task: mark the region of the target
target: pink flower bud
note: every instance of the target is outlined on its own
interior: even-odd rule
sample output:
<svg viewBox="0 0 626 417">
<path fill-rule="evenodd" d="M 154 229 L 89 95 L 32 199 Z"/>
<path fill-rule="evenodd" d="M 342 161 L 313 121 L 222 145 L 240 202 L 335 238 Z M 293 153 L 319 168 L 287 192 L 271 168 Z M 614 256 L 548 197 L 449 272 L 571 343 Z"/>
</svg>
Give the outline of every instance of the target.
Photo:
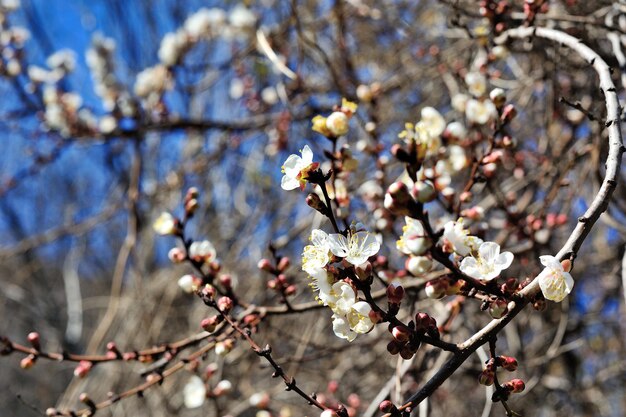
<svg viewBox="0 0 626 417">
<path fill-rule="evenodd" d="M 570 272 L 572 267 L 572 264 L 570 260 L 568 259 L 566 259 L 561 261 L 561 264 L 565 272 Z"/>
<path fill-rule="evenodd" d="M 414 184 L 411 194 L 413 198 L 422 203 L 426 203 L 432 201 L 436 198 L 436 191 L 434 186 L 431 181 L 425 180 L 427 181 L 418 181 Z"/>
<path fill-rule="evenodd" d="M 514 105 L 510 104 L 505 106 L 502 112 L 501 119 L 502 123 L 510 122 L 517 115 L 517 111 Z"/>
<path fill-rule="evenodd" d="M 78 366 L 74 369 L 74 376 L 81 378 L 83 378 L 88 375 L 89 371 L 93 368 L 93 363 L 89 361 L 84 361 L 84 360 L 79 362 Z"/>
<path fill-rule="evenodd" d="M 185 200 L 188 200 L 193 198 L 197 198 L 199 195 L 199 191 L 197 187 L 190 187 L 187 191 L 186 193 Z"/>
<path fill-rule="evenodd" d="M 408 187 L 402 182 L 398 181 L 390 185 L 385 196 L 384 205 L 391 212 L 398 214 L 409 214 L 409 203 L 414 201 L 409 192 Z"/>
<path fill-rule="evenodd" d="M 266 272 L 273 273 L 275 270 L 271 262 L 267 259 L 263 258 L 258 262 L 257 267 L 262 270 Z"/>
<path fill-rule="evenodd" d="M 233 307 L 233 301 L 231 298 L 224 296 L 219 299 L 217 303 L 217 307 L 225 314 L 229 312 Z"/>
<path fill-rule="evenodd" d="M 382 314 L 378 311 L 372 310 L 371 309 L 368 315 L 369 318 L 374 324 L 379 323 L 383 320 Z"/>
<path fill-rule="evenodd" d="M 290 265 L 290 259 L 287 257 L 281 257 L 280 261 L 278 263 L 277 268 L 280 272 L 284 272 Z"/>
<path fill-rule="evenodd" d="M 296 293 L 297 289 L 298 288 L 294 285 L 289 285 L 285 290 L 285 295 L 289 295 L 287 296 L 293 295 Z"/>
<path fill-rule="evenodd" d="M 228 274 L 223 274 L 218 277 L 220 283 L 224 288 L 228 290 L 232 288 L 232 276 Z"/>
<path fill-rule="evenodd" d="M 206 318 L 201 321 L 201 328 L 210 333 L 214 332 L 218 323 L 217 316 L 211 316 L 213 317 Z"/>
<path fill-rule="evenodd" d="M 229 394 L 232 390 L 232 384 L 230 381 L 226 380 L 222 380 L 217 383 L 217 384 L 213 390 L 213 395 L 216 397 Z"/>
<path fill-rule="evenodd" d="M 216 290 L 215 289 L 212 285 L 208 284 L 207 284 L 202 288 L 201 293 L 202 296 L 207 298 L 212 299 L 214 298 L 216 294 Z"/>
<path fill-rule="evenodd" d="M 332 380 L 328 382 L 326 390 L 330 393 L 333 394 L 337 392 L 339 388 L 339 382 L 336 380 Z"/>
<path fill-rule="evenodd" d="M 422 334 L 425 333 L 428 328 L 430 325 L 430 316 L 426 313 L 421 312 L 416 314 L 415 319 L 415 331 Z"/>
<path fill-rule="evenodd" d="M 524 391 L 525 387 L 525 383 L 520 379 L 514 379 L 502 384 L 503 388 L 513 393 L 518 393 Z"/>
<path fill-rule="evenodd" d="M 516 370 L 518 366 L 518 363 L 516 359 L 512 357 L 506 356 L 499 356 L 501 367 L 506 370 L 512 372 Z"/>
<path fill-rule="evenodd" d="M 219 367 L 217 363 L 214 362 L 207 365 L 204 372 L 207 380 L 208 379 L 211 378 L 219 369 Z"/>
<path fill-rule="evenodd" d="M 184 207 L 185 211 L 189 217 L 191 217 L 199 206 L 197 199 L 193 198 L 192 198 L 185 203 Z"/>
</svg>

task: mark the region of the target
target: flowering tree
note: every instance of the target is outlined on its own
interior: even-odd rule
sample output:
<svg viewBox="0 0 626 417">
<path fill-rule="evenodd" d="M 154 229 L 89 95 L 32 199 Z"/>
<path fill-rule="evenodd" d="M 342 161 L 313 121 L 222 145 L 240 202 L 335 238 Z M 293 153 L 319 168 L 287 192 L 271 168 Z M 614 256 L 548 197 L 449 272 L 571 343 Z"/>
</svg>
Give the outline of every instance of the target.
<svg viewBox="0 0 626 417">
<path fill-rule="evenodd" d="M 0 327 L 4 403 L 19 414 L 75 415 L 353 416 L 577 414 L 621 415 L 626 409 L 623 392 L 625 271 L 619 260 L 624 255 L 626 196 L 618 182 L 623 148 L 621 133 L 622 73 L 626 36 L 624 4 L 590 4 L 574 1 L 461 1 L 383 2 L 357 0 L 222 2 L 209 6 L 166 1 L 161 7 L 138 3 L 131 6 L 74 2 L 63 12 L 46 3 L 1 0 L 2 87 L 10 98 L 2 109 L 11 145 L 3 158 L 2 223 L 8 237 L 2 250 L 4 317 L 13 317 Z M 96 21 L 82 50 L 79 35 L 63 48 L 45 33 L 42 13 L 72 15 L 80 22 Z"/>
</svg>

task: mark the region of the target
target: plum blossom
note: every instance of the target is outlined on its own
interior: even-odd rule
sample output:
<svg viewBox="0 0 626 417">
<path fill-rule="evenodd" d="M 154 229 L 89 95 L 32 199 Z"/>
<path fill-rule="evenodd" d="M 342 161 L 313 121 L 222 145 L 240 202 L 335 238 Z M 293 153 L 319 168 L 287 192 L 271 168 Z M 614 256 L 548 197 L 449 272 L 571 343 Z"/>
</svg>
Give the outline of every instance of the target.
<svg viewBox="0 0 626 417">
<path fill-rule="evenodd" d="M 471 122 L 482 125 L 487 123 L 491 120 L 497 116 L 497 110 L 495 106 L 492 101 L 488 100 L 478 101 L 480 100 L 470 99 L 467 103 L 465 112 L 467 119 Z"/>
<path fill-rule="evenodd" d="M 422 255 L 430 248 L 430 240 L 426 237 L 426 233 L 421 222 L 420 221 L 409 217 L 405 217 L 406 224 L 403 228 L 403 234 L 396 243 L 397 249 L 404 254 L 417 256 Z"/>
<path fill-rule="evenodd" d="M 281 181 L 281 187 L 285 190 L 292 190 L 299 187 L 302 191 L 306 185 L 306 181 L 310 172 L 316 170 L 320 163 L 313 163 L 313 154 L 308 145 L 305 145 L 301 152 L 301 157 L 297 155 L 293 154 L 289 156 L 281 168 L 281 170 L 284 174 Z"/>
<path fill-rule="evenodd" d="M 548 255 L 544 255 L 539 258 L 541 262 L 545 267 L 543 271 L 538 275 L 537 279 L 542 292 L 545 298 L 552 301 L 560 302 L 571 292 L 574 285 L 574 281 L 570 273 L 565 271 L 562 264 L 555 257 Z"/>
<path fill-rule="evenodd" d="M 421 122 L 428 133 L 430 135 L 433 137 L 437 137 L 441 135 L 444 131 L 446 127 L 446 123 L 443 117 L 435 108 L 431 107 L 424 107 L 421 111 Z"/>
<path fill-rule="evenodd" d="M 185 386 L 183 390 L 184 403 L 185 407 L 190 408 L 197 408 L 201 406 L 204 402 L 206 398 L 207 391 L 206 386 L 202 379 L 194 374 L 190 379 Z"/>
<path fill-rule="evenodd" d="M 460 268 L 463 273 L 475 278 L 488 281 L 494 279 L 500 274 L 502 270 L 507 269 L 511 264 L 514 257 L 511 252 L 506 252 L 500 253 L 500 246 L 494 242 L 483 242 L 478 249 L 477 257 L 472 256 L 464 258 L 461 263 Z"/>
<path fill-rule="evenodd" d="M 302 255 L 302 269 L 309 274 L 312 275 L 317 271 L 325 267 L 328 263 L 330 259 L 330 249 L 328 239 L 328 235 L 324 231 L 314 228 L 309 239 L 312 244 L 305 246 Z"/>
<path fill-rule="evenodd" d="M 465 77 L 465 82 L 467 85 L 469 91 L 472 95 L 476 97 L 480 97 L 484 95 L 486 91 L 487 87 L 487 83 L 486 79 L 484 75 L 478 72 L 469 72 Z"/>
<path fill-rule="evenodd" d="M 464 218 L 459 218 L 456 222 L 450 221 L 444 225 L 444 229 L 443 238 L 451 245 L 454 252 L 462 256 L 467 256 L 472 252 L 476 251 L 483 242 L 480 238 L 469 235 L 469 230 L 464 228 Z"/>
<path fill-rule="evenodd" d="M 210 262 L 216 259 L 216 251 L 212 243 L 207 240 L 203 241 L 197 241 L 190 244 L 189 251 L 189 257 L 195 260 L 205 262 Z"/>
<path fill-rule="evenodd" d="M 375 235 L 365 231 L 355 232 L 350 231 L 347 237 L 340 234 L 330 234 L 328 241 L 331 252 L 338 257 L 344 258 L 353 265 L 359 265 L 365 262 L 370 257 L 376 254 L 380 249 L 380 244 Z"/>
<path fill-rule="evenodd" d="M 165 235 L 174 234 L 176 230 L 177 226 L 177 221 L 170 213 L 164 212 L 159 215 L 159 217 L 154 221 L 153 228 L 156 233 L 160 235 Z"/>
</svg>

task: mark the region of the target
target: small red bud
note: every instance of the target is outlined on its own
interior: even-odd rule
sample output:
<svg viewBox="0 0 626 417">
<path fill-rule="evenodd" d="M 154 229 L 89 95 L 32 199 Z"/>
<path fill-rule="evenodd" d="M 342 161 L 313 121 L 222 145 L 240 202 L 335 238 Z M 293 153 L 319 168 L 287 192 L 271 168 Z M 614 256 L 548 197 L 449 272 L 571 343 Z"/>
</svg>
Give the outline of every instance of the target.
<svg viewBox="0 0 626 417">
<path fill-rule="evenodd" d="M 503 388 L 508 390 L 513 393 L 518 393 L 524 391 L 525 387 L 525 383 L 520 379 L 514 379 L 510 381 L 509 381 L 504 384 L 503 383 Z"/>
<path fill-rule="evenodd" d="M 284 272 L 290 265 L 290 259 L 287 257 L 282 257 L 278 263 L 277 268 L 280 272 Z"/>
<path fill-rule="evenodd" d="M 484 369 L 481 373 L 479 377 L 479 382 L 481 385 L 490 386 L 494 383 L 495 378 L 495 374 L 493 370 L 489 369 Z"/>
<path fill-rule="evenodd" d="M 219 323 L 217 316 L 213 316 L 203 319 L 201 322 L 201 327 L 206 331 L 210 333 L 214 332 L 216 328 Z"/>
<path fill-rule="evenodd" d="M 79 362 L 78 366 L 74 369 L 74 375 L 79 378 L 83 378 L 88 375 L 93 366 L 93 362 L 83 360 Z"/>
<path fill-rule="evenodd" d="M 387 288 L 386 292 L 388 299 L 389 303 L 394 304 L 400 304 L 405 294 L 405 290 L 401 285 L 397 284 L 390 284 Z"/>
<path fill-rule="evenodd" d="M 396 409 L 396 407 L 392 402 L 388 400 L 383 400 L 379 405 L 379 410 L 384 413 L 388 413 L 391 412 Z"/>
<path fill-rule="evenodd" d="M 402 347 L 403 346 L 394 340 L 390 341 L 387 346 L 387 350 L 391 355 L 395 355 L 399 353 Z"/>
<path fill-rule="evenodd" d="M 37 358 L 35 355 L 31 354 L 22 359 L 20 362 L 20 367 L 23 369 L 29 369 L 35 365 Z"/>
<path fill-rule="evenodd" d="M 219 276 L 219 281 L 222 286 L 226 289 L 228 290 L 232 288 L 232 276 L 228 274 L 223 274 Z"/>
<path fill-rule="evenodd" d="M 391 333 L 395 340 L 401 343 L 404 343 L 408 341 L 410 336 L 410 330 L 405 327 L 401 326 L 397 326 L 393 328 Z"/>
<path fill-rule="evenodd" d="M 506 356 L 500 356 L 500 359 L 501 367 L 506 370 L 510 372 L 512 372 L 516 370 L 518 366 L 518 363 L 516 359 L 512 357 Z"/>
<path fill-rule="evenodd" d="M 293 295 L 296 293 L 297 289 L 298 288 L 294 285 L 289 285 L 285 290 L 285 295 L 289 295 L 287 296 Z"/>
</svg>

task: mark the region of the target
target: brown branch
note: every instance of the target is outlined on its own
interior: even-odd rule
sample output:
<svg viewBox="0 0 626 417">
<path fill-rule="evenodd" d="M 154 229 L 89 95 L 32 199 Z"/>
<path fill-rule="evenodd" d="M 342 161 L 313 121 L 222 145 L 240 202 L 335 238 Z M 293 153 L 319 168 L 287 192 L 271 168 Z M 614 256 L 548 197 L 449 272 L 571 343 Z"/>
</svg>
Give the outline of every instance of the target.
<svg viewBox="0 0 626 417">
<path fill-rule="evenodd" d="M 606 209 L 617 183 L 620 170 L 621 158 L 624 151 L 619 120 L 620 108 L 615 86 L 612 81 L 609 66 L 598 54 L 575 38 L 557 30 L 535 27 L 510 29 L 497 39 L 497 43 L 504 43 L 513 38 L 522 39 L 541 38 L 550 40 L 566 46 L 576 52 L 592 66 L 599 75 L 600 87 L 605 96 L 605 102 L 607 110 L 607 121 L 606 126 L 608 130 L 609 150 L 606 163 L 606 171 L 601 188 L 592 201 L 588 209 L 578 222 L 567 241 L 555 257 L 559 259 L 569 258 L 574 259 L 580 247 L 599 217 Z M 509 303 L 509 313 L 500 319 L 493 320 L 481 330 L 459 345 L 460 351 L 455 353 L 441 369 L 417 392 L 410 396 L 401 409 L 412 409 L 423 400 L 428 397 L 455 372 L 475 350 L 490 340 L 516 316 L 539 290 L 538 281 L 535 279 L 519 293 L 525 298 Z"/>
</svg>

